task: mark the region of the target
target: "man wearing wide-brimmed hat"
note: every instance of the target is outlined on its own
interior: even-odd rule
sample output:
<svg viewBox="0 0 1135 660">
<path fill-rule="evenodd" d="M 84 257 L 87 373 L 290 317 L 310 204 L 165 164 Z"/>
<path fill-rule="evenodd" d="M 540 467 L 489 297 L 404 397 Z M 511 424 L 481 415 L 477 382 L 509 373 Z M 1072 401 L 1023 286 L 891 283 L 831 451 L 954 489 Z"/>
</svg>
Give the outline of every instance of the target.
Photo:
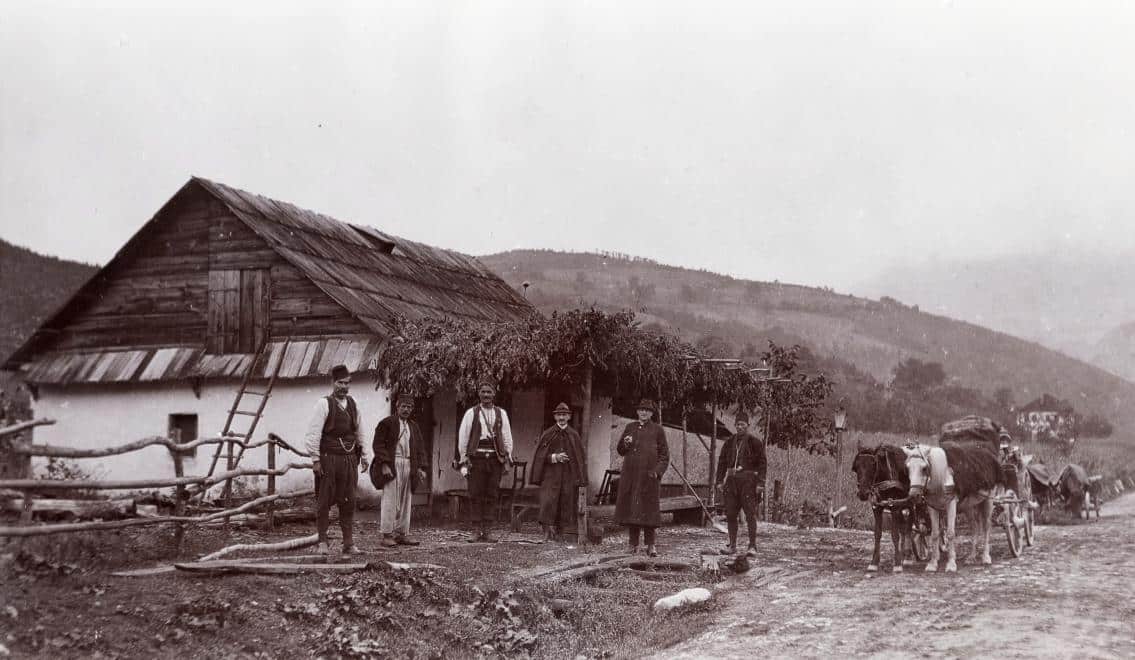
<svg viewBox="0 0 1135 660">
<path fill-rule="evenodd" d="M 460 469 L 467 480 L 470 503 L 470 515 L 473 531 L 470 542 L 495 542 L 489 531 L 495 517 L 499 491 L 499 484 L 505 463 L 512 463 L 513 442 L 509 418 L 504 409 L 495 405 L 496 388 L 493 382 L 484 379 L 478 386 L 479 404 L 465 411 L 458 432 L 458 452 Z"/>
<path fill-rule="evenodd" d="M 419 426 L 411 419 L 416 401 L 409 394 L 400 394 L 396 400 L 396 413 L 381 420 L 376 427 L 373 441 L 374 461 L 372 476 L 376 487 L 382 490 L 380 519 L 381 545 L 388 548 L 397 545 L 419 545 L 409 535 L 413 492 L 419 483 L 424 483 L 426 479 L 424 467 L 427 463 L 425 441 Z"/>
<path fill-rule="evenodd" d="M 657 556 L 655 545 L 657 527 L 661 524 L 660 503 L 660 485 L 662 477 L 669 465 L 669 451 L 663 427 L 651 421 L 654 405 L 649 399 L 642 399 L 637 406 L 638 421 L 627 424 L 615 449 L 624 458 L 619 479 L 615 516 L 616 522 L 627 525 L 629 536 L 629 549 L 632 554 L 638 552 L 640 535 L 645 536 L 646 552 L 649 556 Z"/>
<path fill-rule="evenodd" d="M 736 554 L 736 546 L 739 527 L 739 513 L 743 510 L 746 518 L 748 537 L 747 556 L 756 556 L 756 515 L 759 498 L 765 484 L 767 465 L 766 454 L 763 443 L 748 431 L 749 417 L 743 411 L 735 416 L 735 434 L 726 440 L 721 450 L 717 467 L 716 481 L 723 491 L 724 507 L 728 526 L 729 542 L 727 547 L 722 550 L 722 554 Z"/>
<path fill-rule="evenodd" d="M 353 540 L 353 521 L 359 470 L 366 472 L 369 454 L 360 440 L 360 414 L 355 400 L 348 395 L 351 377 L 349 369 L 344 365 L 335 365 L 331 371 L 333 389 L 331 394 L 317 401 L 305 438 L 306 449 L 313 456 L 313 470 L 319 479 L 317 489 L 317 528 L 319 540 L 318 551 L 322 554 L 329 554 L 327 531 L 331 505 L 338 505 L 339 523 L 343 537 L 342 554 L 360 554 Z"/>
<path fill-rule="evenodd" d="M 531 483 L 540 486 L 540 497 L 539 522 L 543 529 L 545 540 L 559 539 L 565 527 L 575 524 L 578 493 L 579 486 L 586 486 L 586 473 L 581 439 L 577 431 L 569 425 L 571 410 L 567 403 L 560 402 L 553 411 L 554 424 L 542 432 L 537 444 L 533 459 Z"/>
</svg>

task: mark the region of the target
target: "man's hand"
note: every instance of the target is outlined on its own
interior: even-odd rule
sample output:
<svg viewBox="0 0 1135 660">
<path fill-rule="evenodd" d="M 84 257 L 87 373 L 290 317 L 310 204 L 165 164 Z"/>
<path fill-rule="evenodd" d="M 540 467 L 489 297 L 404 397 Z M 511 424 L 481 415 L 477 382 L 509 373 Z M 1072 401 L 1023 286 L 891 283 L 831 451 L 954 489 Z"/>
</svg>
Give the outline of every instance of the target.
<svg viewBox="0 0 1135 660">
<path fill-rule="evenodd" d="M 321 477 L 323 473 L 321 466 L 320 460 L 314 460 L 312 469 L 315 475 Z"/>
<path fill-rule="evenodd" d="M 655 472 L 651 471 L 647 473 L 647 476 L 652 479 L 656 479 L 659 477 L 658 476 Z"/>
<path fill-rule="evenodd" d="M 368 460 L 364 457 L 360 459 L 360 472 L 366 472 L 369 466 Z"/>
<path fill-rule="evenodd" d="M 381 468 L 382 474 L 385 477 L 390 478 L 394 476 L 390 466 L 387 464 L 383 464 Z"/>
<path fill-rule="evenodd" d="M 424 483 L 427 481 L 428 476 L 426 472 L 423 468 L 418 468 L 417 473 L 419 482 Z"/>
</svg>

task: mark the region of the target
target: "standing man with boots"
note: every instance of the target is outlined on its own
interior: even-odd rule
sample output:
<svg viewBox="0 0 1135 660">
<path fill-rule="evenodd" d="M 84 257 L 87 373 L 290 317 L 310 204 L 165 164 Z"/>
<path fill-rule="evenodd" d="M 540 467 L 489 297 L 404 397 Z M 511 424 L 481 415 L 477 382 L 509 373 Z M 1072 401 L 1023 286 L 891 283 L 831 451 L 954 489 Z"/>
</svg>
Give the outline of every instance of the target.
<svg viewBox="0 0 1135 660">
<path fill-rule="evenodd" d="M 333 504 L 337 506 L 343 539 L 342 554 L 353 555 L 362 553 L 353 542 L 353 521 L 359 472 L 367 470 L 368 458 L 364 453 L 364 443 L 359 439 L 360 417 L 356 402 L 348 393 L 351 379 L 349 369 L 344 365 L 335 365 L 331 371 L 333 389 L 331 394 L 317 401 L 305 438 L 306 448 L 313 458 L 313 470 L 317 478 L 317 528 L 319 540 L 318 553 L 329 554 L 327 533 L 330 509 Z"/>
<path fill-rule="evenodd" d="M 720 553 L 735 555 L 739 525 L 739 514 L 742 509 L 745 513 L 748 535 L 748 548 L 745 555 L 756 557 L 756 515 L 760 494 L 764 488 L 767 466 L 766 453 L 763 443 L 748 431 L 749 417 L 744 413 L 738 413 L 735 419 L 735 434 L 726 440 L 720 452 L 716 480 L 723 492 L 725 514 L 727 519 L 729 540 L 728 545 Z"/>
<path fill-rule="evenodd" d="M 539 503 L 539 521 L 543 530 L 545 540 L 560 540 L 564 528 L 575 524 L 578 493 L 578 487 L 586 485 L 586 477 L 581 439 L 577 431 L 569 425 L 571 410 L 567 403 L 560 402 L 553 411 L 554 424 L 543 432 L 537 443 L 533 459 L 531 483 L 540 486 Z"/>
<path fill-rule="evenodd" d="M 379 422 L 375 430 L 373 445 L 374 461 L 379 471 L 378 480 L 382 489 L 380 519 L 381 545 L 388 548 L 397 545 L 419 545 L 418 541 L 409 538 L 412 498 L 412 494 L 418 485 L 426 480 L 424 467 L 427 463 L 425 441 L 420 429 L 414 420 L 410 419 L 414 409 L 414 397 L 403 394 L 397 397 L 396 414 L 388 416 Z"/>
<path fill-rule="evenodd" d="M 496 542 L 488 532 L 496 515 L 499 484 L 504 465 L 512 462 L 513 440 L 508 415 L 504 410 L 494 404 L 496 389 L 493 383 L 483 380 L 477 389 L 480 403 L 465 412 L 458 431 L 458 454 L 461 458 L 460 468 L 462 475 L 466 477 L 470 501 L 472 532 L 470 542 Z"/>
<path fill-rule="evenodd" d="M 615 514 L 616 522 L 627 525 L 629 534 L 629 550 L 632 555 L 638 552 L 640 533 L 645 536 L 646 554 L 653 557 L 658 555 L 655 547 L 656 529 L 661 523 L 660 504 L 660 482 L 669 465 L 669 450 L 663 427 L 651 421 L 654 405 L 649 399 L 642 399 L 637 408 L 638 421 L 627 424 L 616 447 L 617 452 L 624 458 L 620 474 Z"/>
</svg>

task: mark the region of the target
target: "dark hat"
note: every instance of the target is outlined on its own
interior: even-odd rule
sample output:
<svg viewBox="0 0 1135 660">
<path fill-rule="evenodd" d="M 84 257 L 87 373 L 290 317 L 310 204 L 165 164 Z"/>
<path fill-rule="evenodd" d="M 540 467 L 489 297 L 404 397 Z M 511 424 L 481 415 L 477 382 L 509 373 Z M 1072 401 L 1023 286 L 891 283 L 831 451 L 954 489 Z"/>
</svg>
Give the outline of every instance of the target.
<svg viewBox="0 0 1135 660">
<path fill-rule="evenodd" d="M 735 417 L 735 423 L 743 422 L 747 424 L 750 422 L 749 416 L 743 412 L 739 412 Z"/>
<path fill-rule="evenodd" d="M 332 367 L 330 373 L 332 380 L 341 380 L 350 376 L 350 371 L 346 365 L 340 364 Z"/>
<path fill-rule="evenodd" d="M 561 402 L 555 408 L 553 412 L 555 414 L 562 413 L 571 414 L 571 408 L 565 402 Z"/>
<path fill-rule="evenodd" d="M 652 400 L 647 398 L 642 398 L 636 408 L 636 410 L 648 410 L 655 411 L 655 405 Z"/>
<path fill-rule="evenodd" d="M 415 398 L 411 395 L 407 393 L 402 393 L 397 396 L 396 401 L 396 405 L 404 403 L 409 403 L 412 407 L 415 403 Z"/>
</svg>

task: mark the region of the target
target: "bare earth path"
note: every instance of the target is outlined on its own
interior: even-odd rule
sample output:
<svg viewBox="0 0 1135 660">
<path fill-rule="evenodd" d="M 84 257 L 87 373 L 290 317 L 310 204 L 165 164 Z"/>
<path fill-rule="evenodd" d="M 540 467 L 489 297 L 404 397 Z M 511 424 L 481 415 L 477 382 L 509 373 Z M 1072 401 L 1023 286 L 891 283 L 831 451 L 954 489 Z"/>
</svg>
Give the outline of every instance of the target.
<svg viewBox="0 0 1135 660">
<path fill-rule="evenodd" d="M 884 534 L 884 572 L 865 573 L 871 537 L 858 533 L 829 530 L 797 535 L 796 548 L 785 547 L 783 537 L 771 541 L 779 556 L 763 553 L 746 583 L 730 592 L 718 625 L 699 636 L 658 653 L 663 658 L 747 657 L 984 657 L 1110 658 L 1135 656 L 1135 494 L 1106 503 L 1102 520 L 1038 527 L 1037 542 L 1018 559 L 1010 558 L 1003 532 L 991 536 L 994 564 L 990 569 L 963 563 L 956 575 L 922 573 L 921 566 L 908 567 L 905 573 L 893 574 L 885 566 L 891 560 L 889 534 Z"/>
</svg>

